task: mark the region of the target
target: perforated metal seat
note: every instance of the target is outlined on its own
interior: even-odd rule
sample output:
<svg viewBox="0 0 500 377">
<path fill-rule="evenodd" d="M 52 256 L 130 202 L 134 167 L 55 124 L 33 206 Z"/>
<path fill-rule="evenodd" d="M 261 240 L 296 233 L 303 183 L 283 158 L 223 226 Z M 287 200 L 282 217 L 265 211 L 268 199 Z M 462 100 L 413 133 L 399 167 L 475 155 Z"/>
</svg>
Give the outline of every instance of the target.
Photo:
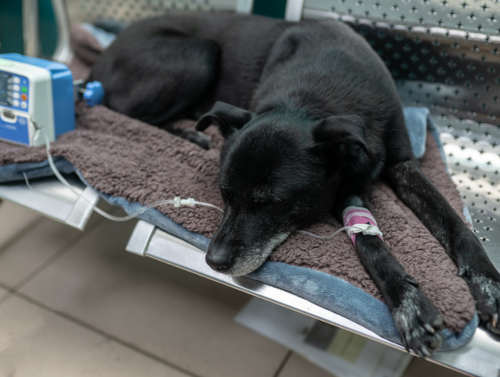
<svg viewBox="0 0 500 377">
<path fill-rule="evenodd" d="M 226 10 L 235 11 L 237 7 L 237 0 L 109 0 L 105 1 L 97 0 L 69 0 L 66 1 L 71 22 L 93 22 L 99 20 L 131 21 L 159 15 L 168 11 L 177 10 L 191 11 L 214 10 Z"/>
</svg>

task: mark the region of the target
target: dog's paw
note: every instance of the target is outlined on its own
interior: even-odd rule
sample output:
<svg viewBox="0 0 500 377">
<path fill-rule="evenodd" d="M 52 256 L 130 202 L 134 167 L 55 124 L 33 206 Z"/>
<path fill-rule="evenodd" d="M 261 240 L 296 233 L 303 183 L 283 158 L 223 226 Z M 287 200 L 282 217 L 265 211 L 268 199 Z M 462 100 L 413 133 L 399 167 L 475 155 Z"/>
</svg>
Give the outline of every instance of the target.
<svg viewBox="0 0 500 377">
<path fill-rule="evenodd" d="M 466 281 L 475 300 L 477 312 L 480 319 L 481 325 L 493 334 L 500 335 L 500 274 L 490 260 L 484 250 L 482 245 L 475 235 L 470 232 L 463 232 L 456 237 L 454 254 L 459 257 L 459 264 L 458 274 Z"/>
<path fill-rule="evenodd" d="M 497 279 L 489 277 L 484 274 L 472 273 L 466 279 L 476 303 L 476 308 L 482 325 L 489 331 L 497 335 L 500 335 L 500 279 Z"/>
<path fill-rule="evenodd" d="M 190 140 L 202 148 L 206 150 L 210 150 L 211 141 L 210 137 L 200 132 L 197 132 L 193 133 L 191 138 Z"/>
<path fill-rule="evenodd" d="M 440 347 L 442 340 L 441 336 L 439 332 L 443 327 L 443 321 L 439 312 L 425 295 L 414 285 L 409 285 L 399 305 L 391 311 L 396 327 L 400 334 L 406 349 L 413 352 L 422 357 L 431 355 L 431 353 Z"/>
<path fill-rule="evenodd" d="M 184 129 L 182 130 L 178 130 L 176 134 L 206 150 L 210 149 L 211 141 L 210 137 L 207 135 L 192 129 Z"/>
</svg>

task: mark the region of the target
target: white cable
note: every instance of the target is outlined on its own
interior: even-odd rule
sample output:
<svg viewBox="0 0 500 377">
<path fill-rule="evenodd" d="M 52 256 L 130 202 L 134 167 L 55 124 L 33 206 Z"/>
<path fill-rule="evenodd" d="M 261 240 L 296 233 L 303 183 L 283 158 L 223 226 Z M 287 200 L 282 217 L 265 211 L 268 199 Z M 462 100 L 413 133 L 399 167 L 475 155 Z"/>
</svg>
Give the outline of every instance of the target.
<svg viewBox="0 0 500 377">
<path fill-rule="evenodd" d="M 355 224 L 351 226 L 345 226 L 340 228 L 330 235 L 324 236 L 319 235 L 308 231 L 300 230 L 298 232 L 318 239 L 329 240 L 333 238 L 338 234 L 343 231 L 347 231 L 348 235 L 350 236 L 353 234 L 361 233 L 365 235 L 371 235 L 378 236 L 382 237 L 383 235 L 379 228 L 377 226 L 370 224 Z"/>
<path fill-rule="evenodd" d="M 93 211 L 109 220 L 117 222 L 125 222 L 133 219 L 143 214 L 150 209 L 153 209 L 163 205 L 173 205 L 176 209 L 185 206 L 194 208 L 196 206 L 202 206 L 218 210 L 219 212 L 223 213 L 223 210 L 217 206 L 210 203 L 201 202 L 191 198 L 184 199 L 177 196 L 172 199 L 168 199 L 160 200 L 148 205 L 129 215 L 125 216 L 114 216 L 95 206 L 93 207 Z M 340 228 L 330 235 L 323 236 L 304 230 L 299 230 L 298 232 L 317 239 L 329 240 L 333 238 L 342 231 L 347 231 L 348 235 L 359 233 L 370 235 L 382 236 L 382 233 L 377 226 L 369 224 L 355 224 L 353 225 Z M 80 197 L 81 193 L 69 183 L 59 171 L 54 162 L 51 152 L 49 139 L 43 130 L 39 129 L 45 138 L 46 152 L 49 165 L 56 178 L 65 186 L 69 188 L 74 194 Z M 26 184 L 29 189 L 33 189 L 32 188 L 25 173 L 23 173 Z M 85 197 L 84 199 L 91 203 Z"/>
<path fill-rule="evenodd" d="M 309 236 L 317 239 L 328 240 L 332 239 L 333 238 L 338 234 L 350 228 L 349 226 L 345 226 L 345 227 L 340 228 L 331 234 L 326 236 L 322 236 L 308 231 L 303 230 L 299 230 L 298 232 Z"/>
<path fill-rule="evenodd" d="M 33 188 L 30 184 L 27 176 L 25 172 L 23 172 L 23 176 L 24 176 L 25 183 L 29 190 L 33 190 Z"/>
<path fill-rule="evenodd" d="M 215 205 L 211 204 L 212 203 L 201 202 L 191 198 L 184 199 L 177 196 L 172 199 L 166 199 L 157 201 L 149 205 L 147 205 L 135 212 L 126 216 L 114 216 L 97 207 L 93 207 L 94 212 L 95 212 L 109 220 L 117 222 L 125 222 L 135 218 L 143 214 L 148 210 L 164 205 L 172 205 L 176 208 L 179 208 L 183 206 L 193 207 L 198 206 L 202 206 L 215 209 L 223 213 L 223 210 Z M 46 134 L 40 130 L 45 138 L 46 150 L 49 166 L 56 177 L 63 185 L 67 187 L 76 195 L 80 198 L 81 193 L 66 180 L 59 171 L 53 160 L 50 148 L 50 142 Z M 25 180 L 29 188 L 30 186 L 26 175 L 24 173 Z M 91 202 L 83 197 L 86 201 Z"/>
</svg>

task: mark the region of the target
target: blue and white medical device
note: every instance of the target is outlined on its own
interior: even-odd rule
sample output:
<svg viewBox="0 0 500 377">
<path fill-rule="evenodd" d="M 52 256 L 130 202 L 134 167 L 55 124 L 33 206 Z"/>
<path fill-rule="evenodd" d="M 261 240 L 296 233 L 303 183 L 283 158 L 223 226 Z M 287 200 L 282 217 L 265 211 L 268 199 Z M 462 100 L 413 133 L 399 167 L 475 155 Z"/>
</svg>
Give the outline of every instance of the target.
<svg viewBox="0 0 500 377">
<path fill-rule="evenodd" d="M 58 136 L 75 128 L 74 89 L 71 71 L 63 64 L 17 54 L 0 54 L 0 139 L 29 146 L 35 146 L 44 145 L 47 141 L 54 141 Z"/>
</svg>

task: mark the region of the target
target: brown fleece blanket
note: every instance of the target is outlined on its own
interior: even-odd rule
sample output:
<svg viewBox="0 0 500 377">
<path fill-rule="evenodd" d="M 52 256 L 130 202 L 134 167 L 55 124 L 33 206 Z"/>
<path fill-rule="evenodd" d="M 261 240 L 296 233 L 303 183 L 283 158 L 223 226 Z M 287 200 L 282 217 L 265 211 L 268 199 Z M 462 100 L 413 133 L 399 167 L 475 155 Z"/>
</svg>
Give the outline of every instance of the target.
<svg viewBox="0 0 500 377">
<path fill-rule="evenodd" d="M 216 183 L 218 168 L 218 155 L 222 140 L 213 127 L 207 131 L 213 139 L 213 149 L 206 151 L 193 144 L 159 129 L 117 113 L 101 106 L 89 108 L 82 104 L 77 107 L 77 130 L 63 135 L 53 145 L 53 156 L 63 156 L 75 166 L 90 185 L 102 192 L 146 205 L 155 201 L 176 196 L 188 197 L 222 206 Z M 442 247 L 413 214 L 384 183 L 377 183 L 370 194 L 371 209 L 377 220 L 386 241 L 401 264 L 419 282 L 422 289 L 440 311 L 448 328 L 458 332 L 472 319 L 475 311 L 474 302 L 464 281 L 458 277 L 456 268 Z M 344 233 L 331 240 L 323 241 L 300 234 L 293 235 L 272 254 L 271 260 L 314 269 L 339 277 L 381 299 L 380 293 L 361 264 L 349 239 Z M 427 151 L 422 161 L 422 170 L 448 200 L 458 213 L 462 214 L 462 203 L 458 192 L 446 172 L 436 144 L 430 136 L 427 141 Z M 160 211 L 188 230 L 210 237 L 214 232 L 220 220 L 220 213 L 206 208 L 183 208 L 161 207 Z M 43 148 L 27 148 L 0 142 L 0 164 L 44 161 L 46 156 Z M 78 59 L 73 63 L 72 68 L 76 78 L 85 77 L 89 64 L 95 57 L 99 50 L 97 43 L 84 34 L 78 33 Z M 315 232 L 325 234 L 332 232 L 338 225 L 319 224 L 311 228 Z M 191 120 L 177 123 L 182 127 L 193 127 Z"/>
</svg>

